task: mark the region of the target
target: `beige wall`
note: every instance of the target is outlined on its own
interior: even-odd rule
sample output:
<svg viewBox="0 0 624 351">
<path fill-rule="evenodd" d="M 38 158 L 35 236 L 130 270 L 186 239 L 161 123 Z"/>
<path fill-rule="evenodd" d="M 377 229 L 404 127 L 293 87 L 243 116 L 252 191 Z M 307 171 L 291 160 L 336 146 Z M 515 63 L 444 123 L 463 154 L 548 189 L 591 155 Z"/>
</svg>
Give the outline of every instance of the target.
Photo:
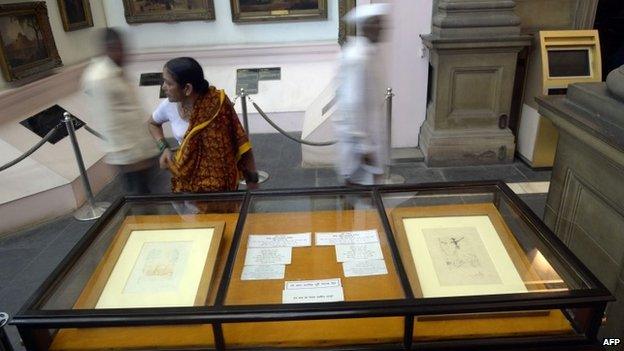
<svg viewBox="0 0 624 351">
<path fill-rule="evenodd" d="M 79 30 L 70 32 L 65 32 L 62 23 L 57 0 L 46 0 L 47 9 L 51 27 L 57 48 L 65 67 L 85 60 L 97 54 L 98 48 L 97 34 L 101 28 L 106 27 L 106 20 L 103 5 L 103 1 L 119 1 L 117 0 L 90 0 L 92 15 L 93 15 L 94 27 Z M 11 87 L 5 80 L 4 77 L 0 75 L 0 90 L 5 90 Z M 27 0 L 0 0 L 0 4 L 8 4 L 13 3 L 30 2 Z"/>
</svg>

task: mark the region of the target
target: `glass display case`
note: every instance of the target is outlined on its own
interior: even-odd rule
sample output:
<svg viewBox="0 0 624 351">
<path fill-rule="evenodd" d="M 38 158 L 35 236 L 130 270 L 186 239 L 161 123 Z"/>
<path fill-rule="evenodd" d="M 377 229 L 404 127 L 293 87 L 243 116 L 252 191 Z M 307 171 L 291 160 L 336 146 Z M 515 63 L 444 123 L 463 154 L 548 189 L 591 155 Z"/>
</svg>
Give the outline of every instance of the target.
<svg viewBox="0 0 624 351">
<path fill-rule="evenodd" d="M 129 197 L 118 200 L 95 224 L 13 319 L 28 350 L 96 350 L 305 348 L 350 349 L 421 349 L 485 347 L 551 348 L 561 346 L 592 350 L 607 302 L 613 299 L 609 292 L 503 182 L 474 182 L 412 186 L 391 186 L 260 191 L 217 194 Z"/>
</svg>

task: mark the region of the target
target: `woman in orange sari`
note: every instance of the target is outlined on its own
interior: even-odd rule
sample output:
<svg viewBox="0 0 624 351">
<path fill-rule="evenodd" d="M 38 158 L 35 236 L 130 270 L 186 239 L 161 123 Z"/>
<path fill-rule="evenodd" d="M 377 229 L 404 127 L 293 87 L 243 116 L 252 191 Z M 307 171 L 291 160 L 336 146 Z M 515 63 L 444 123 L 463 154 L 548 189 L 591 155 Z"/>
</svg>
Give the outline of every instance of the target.
<svg viewBox="0 0 624 351">
<path fill-rule="evenodd" d="M 197 60 L 187 57 L 173 59 L 166 63 L 163 72 L 163 89 L 167 97 L 155 111 L 149 124 L 150 133 L 157 141 L 161 150 L 160 167 L 169 169 L 172 174 L 172 192 L 215 192 L 236 190 L 242 176 L 245 180 L 249 189 L 257 188 L 258 178 L 250 142 L 247 134 L 243 128 L 230 101 L 223 91 L 211 86 L 204 78 L 203 71 Z M 163 134 L 162 123 L 171 122 L 174 135 L 181 145 L 175 155 L 170 151 Z"/>
</svg>

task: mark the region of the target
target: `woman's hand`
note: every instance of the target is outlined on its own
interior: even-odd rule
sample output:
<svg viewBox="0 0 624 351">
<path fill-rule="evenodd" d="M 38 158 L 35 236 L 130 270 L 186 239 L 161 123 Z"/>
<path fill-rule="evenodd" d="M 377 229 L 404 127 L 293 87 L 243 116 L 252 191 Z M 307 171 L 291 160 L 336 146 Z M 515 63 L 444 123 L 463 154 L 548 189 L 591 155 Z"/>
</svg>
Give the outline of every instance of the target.
<svg viewBox="0 0 624 351">
<path fill-rule="evenodd" d="M 162 153 L 159 159 L 159 164 L 161 169 L 169 169 L 170 167 L 173 163 L 173 155 L 170 149 L 166 148 Z"/>
</svg>

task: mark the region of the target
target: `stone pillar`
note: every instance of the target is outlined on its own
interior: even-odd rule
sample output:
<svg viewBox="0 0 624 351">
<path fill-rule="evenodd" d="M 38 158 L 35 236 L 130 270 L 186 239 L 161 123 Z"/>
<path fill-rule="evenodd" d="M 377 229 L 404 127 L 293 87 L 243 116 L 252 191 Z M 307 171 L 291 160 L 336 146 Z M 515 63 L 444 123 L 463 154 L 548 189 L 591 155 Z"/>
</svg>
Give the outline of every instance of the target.
<svg viewBox="0 0 624 351">
<path fill-rule="evenodd" d="M 515 148 L 514 136 L 508 126 L 518 52 L 524 47 L 530 45 L 531 37 L 520 34 L 520 18 L 514 14 L 515 1 L 511 0 L 438 0 L 434 5 L 434 12 L 432 34 L 423 36 L 423 41 L 430 51 L 430 74 L 429 97 L 426 120 L 421 129 L 420 147 L 429 166 L 498 164 L 512 162 Z"/>
<path fill-rule="evenodd" d="M 552 121 L 559 133 L 559 138 L 544 217 L 544 221 L 555 233 L 616 297 L 617 301 L 609 304 L 606 312 L 607 322 L 601 329 L 599 336 L 605 338 L 624 336 L 624 257 L 624 185 L 624 114 L 624 66 L 611 72 L 606 83 L 593 83 L 571 84 L 565 96 L 545 96 L 537 98 L 540 114 Z M 624 346 L 620 345 L 613 350 L 624 350 Z"/>
</svg>

